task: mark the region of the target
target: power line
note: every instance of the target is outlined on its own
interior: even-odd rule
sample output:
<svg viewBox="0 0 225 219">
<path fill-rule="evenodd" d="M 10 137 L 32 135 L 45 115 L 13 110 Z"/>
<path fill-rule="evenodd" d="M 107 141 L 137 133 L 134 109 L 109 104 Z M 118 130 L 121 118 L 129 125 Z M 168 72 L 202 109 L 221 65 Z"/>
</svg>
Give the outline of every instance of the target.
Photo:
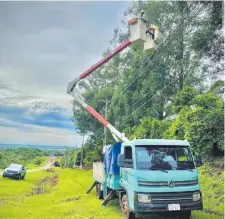
<svg viewBox="0 0 225 219">
<path fill-rule="evenodd" d="M 169 36 L 165 39 L 163 43 L 156 52 L 157 53 L 155 53 L 149 57 L 146 55 L 144 58 L 148 57 L 149 58 L 145 59 L 140 67 L 136 72 L 140 71 L 143 68 L 144 64 L 152 58 L 157 57 L 156 55 L 159 54 L 161 54 L 167 47 L 166 46 L 170 45 L 170 40 L 164 47 L 164 45 L 166 42 L 167 41 L 172 37 L 173 33 L 176 34 L 176 30 L 179 29 L 179 28 L 184 20 L 187 18 L 196 7 L 199 3 L 198 1 L 191 10 L 190 8 L 190 11 L 176 27 L 170 32 Z M 137 77 L 121 92 L 124 93 L 128 90 L 128 89 L 137 79 Z M 162 52 L 159 50 L 160 48 L 165 49 L 163 50 L 162 51 Z M 140 77 L 144 74 L 140 74 L 139 77 Z M 153 59 L 152 60 L 153 62 Z"/>
<path fill-rule="evenodd" d="M 132 107 L 134 106 L 139 102 L 150 93 L 151 93 L 151 91 L 147 93 L 140 99 L 133 104 Z M 172 43 L 172 41 L 170 44 L 171 47 Z M 173 40 L 174 41 L 176 38 L 173 39 Z M 182 31 L 183 33 L 184 28 Z M 193 20 L 192 19 L 192 21 L 193 21 Z M 189 24 L 190 24 L 190 23 L 189 22 Z"/>
<path fill-rule="evenodd" d="M 184 30 L 195 18 L 203 9 L 206 6 L 207 2 L 193 15 L 193 16 L 188 19 L 186 23 L 182 25 L 184 27 L 179 27 L 180 25 L 177 27 L 175 28 L 180 30 L 178 31 L 173 31 L 175 32 L 175 36 L 176 38 L 171 38 L 169 42 L 166 44 L 162 50 L 156 51 L 155 56 L 154 58 L 165 52 L 171 45 L 174 40 L 181 34 Z M 191 10 L 189 14 L 180 22 L 183 23 L 183 22 L 191 13 L 197 6 L 200 3 L 197 3 Z"/>
<path fill-rule="evenodd" d="M 177 38 L 179 37 L 179 33 L 181 33 L 185 30 L 183 29 L 186 28 L 198 15 L 203 9 L 206 5 L 206 3 L 192 16 L 191 20 L 187 20 L 189 21 L 187 22 L 176 36 L 176 38 L 173 38 L 173 41 Z M 147 94 L 151 93 L 149 92 L 147 93 L 139 100 L 135 102 L 132 106 L 133 107 L 136 103 L 140 102 L 140 100 L 147 96 Z M 119 118 L 126 110 L 125 111 L 121 113 L 118 117 Z M 170 47 L 172 44 L 171 40 L 169 43 Z M 155 61 L 153 58 L 152 61 L 154 60 Z M 162 84 L 161 82 L 160 86 Z M 195 4 L 195 6 L 194 9 L 196 6 Z M 157 87 L 158 89 L 158 86 Z"/>
<path fill-rule="evenodd" d="M 140 68 L 139 67 L 138 71 L 142 70 L 140 69 L 143 68 L 144 65 L 153 55 L 149 57 L 142 63 L 142 64 Z M 184 19 L 183 17 L 183 22 L 187 16 L 188 17 L 190 13 L 191 13 L 198 4 L 199 3 L 196 3 L 189 13 L 189 14 L 188 13 Z M 180 25 L 181 27 L 182 21 L 176 26 L 178 27 L 175 27 L 173 31 L 170 32 L 175 32 L 176 29 L 179 28 Z M 131 84 L 121 93 L 125 93 L 126 91 L 130 86 L 137 78 L 135 78 L 135 80 L 131 82 Z M 172 34 L 170 34 L 164 42 L 164 43 L 170 38 Z M 166 47 L 168 44 L 167 42 Z M 145 59 L 147 57 L 146 55 Z M 179 34 L 178 32 L 177 35 Z M 154 60 L 153 58 L 152 61 Z"/>
<path fill-rule="evenodd" d="M 133 116 L 133 113 L 137 111 L 139 109 L 146 105 L 151 99 L 157 95 L 157 94 L 153 96 L 144 103 L 139 107 L 137 108 L 132 112 L 131 113 Z M 175 80 L 170 83 L 168 84 L 170 85 L 168 85 L 164 88 L 160 91 L 162 91 L 175 82 L 176 82 L 180 79 L 179 78 Z M 206 45 L 202 47 L 198 52 L 200 52 L 208 45 Z M 217 41 L 213 43 L 215 43 L 221 39 L 222 38 L 224 37 L 220 37 L 220 38 L 214 41 Z M 180 72 L 179 76 L 181 74 Z M 160 86 L 159 84 L 158 88 Z M 157 105 L 159 105 L 158 103 Z"/>
<path fill-rule="evenodd" d="M 137 70 L 140 71 L 142 69 L 143 69 L 144 64 L 152 57 L 154 57 L 151 60 L 151 65 L 156 59 L 156 58 L 160 57 L 159 55 L 166 51 L 172 44 L 172 43 L 175 39 L 179 37 L 179 36 L 184 30 L 190 23 L 196 16 L 196 15 L 198 12 L 192 17 L 190 21 L 188 20 L 186 24 L 182 26 L 184 27 L 182 28 L 180 28 L 180 27 L 182 23 L 191 13 L 196 7 L 198 4 L 197 2 L 194 6 L 186 16 L 170 33 L 173 32 L 171 33 L 175 32 L 175 37 L 176 35 L 176 38 L 172 38 L 163 48 L 163 46 L 167 40 L 169 40 L 172 35 L 172 34 L 169 35 L 164 42 L 160 47 L 161 49 L 162 47 L 162 52 L 161 50 L 157 50 L 155 54 L 152 55 L 143 62 L 141 67 Z M 138 78 L 137 76 L 121 93 L 124 94 L 128 89 Z M 176 29 L 180 29 L 180 31 L 178 32 L 176 32 L 175 31 Z M 138 76 L 141 77 L 144 73 L 143 71 L 143 73 Z M 201 11 L 203 7 L 199 10 L 200 11 Z M 206 4 L 205 2 L 204 6 Z"/>
</svg>

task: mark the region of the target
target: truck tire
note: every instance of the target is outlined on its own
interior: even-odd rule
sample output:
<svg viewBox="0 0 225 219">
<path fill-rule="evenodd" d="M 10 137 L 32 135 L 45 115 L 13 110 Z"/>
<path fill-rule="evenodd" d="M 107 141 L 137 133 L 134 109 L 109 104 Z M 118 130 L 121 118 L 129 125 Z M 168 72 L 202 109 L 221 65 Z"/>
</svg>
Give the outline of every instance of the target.
<svg viewBox="0 0 225 219">
<path fill-rule="evenodd" d="M 101 191 L 101 185 L 99 182 L 96 186 L 96 194 L 98 198 L 99 199 L 103 199 L 103 191 Z"/>
<path fill-rule="evenodd" d="M 125 219 L 134 219 L 136 218 L 134 213 L 129 211 L 129 207 L 128 207 L 129 205 L 127 195 L 123 195 L 121 203 L 122 203 L 121 205 L 121 209 L 123 213 Z"/>
<path fill-rule="evenodd" d="M 191 217 L 191 210 L 187 210 L 189 211 L 183 211 L 179 212 L 178 218 L 181 219 L 190 219 Z"/>
</svg>

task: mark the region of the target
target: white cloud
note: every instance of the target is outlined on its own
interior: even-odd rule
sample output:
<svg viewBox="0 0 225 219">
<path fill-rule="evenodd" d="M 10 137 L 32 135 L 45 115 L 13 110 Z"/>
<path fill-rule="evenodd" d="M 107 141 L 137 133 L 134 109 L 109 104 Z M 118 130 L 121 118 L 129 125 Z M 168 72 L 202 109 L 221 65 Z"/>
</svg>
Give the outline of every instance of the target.
<svg viewBox="0 0 225 219">
<path fill-rule="evenodd" d="M 72 131 L 56 128 L 50 128 L 30 127 L 32 131 L 33 132 L 29 132 L 21 130 L 11 127 L 0 127 L 1 138 L 1 142 L 8 143 L 29 144 L 36 144 L 51 145 L 55 145 L 80 146 L 82 142 L 82 136 L 79 135 Z"/>
<path fill-rule="evenodd" d="M 18 122 L 12 122 L 7 120 L 3 118 L 0 118 L 0 123 L 3 122 L 8 125 L 12 126 L 16 126 L 14 127 L 0 127 L 1 138 L 1 142 L 8 143 L 30 144 L 37 144 L 37 138 L 39 144 L 48 145 L 61 145 L 76 146 L 76 145 L 80 146 L 82 142 L 82 136 L 78 134 L 73 131 L 67 130 L 60 128 L 52 128 L 35 125 L 27 124 L 22 124 Z M 22 127 L 22 129 L 20 128 L 14 128 L 17 127 Z M 85 139 L 86 141 L 86 136 Z"/>
<path fill-rule="evenodd" d="M 65 109 L 63 106 L 61 109 L 61 107 L 53 102 L 49 102 L 51 101 L 38 97 L 28 96 L 24 96 L 20 97 L 9 97 L 1 98 L 0 101 L 0 106 L 8 107 L 13 108 L 24 108 L 27 110 L 25 111 L 39 113 L 50 112 L 55 111 L 53 112 L 59 113 L 63 112 Z"/>
<path fill-rule="evenodd" d="M 53 112 L 59 107 L 63 109 L 61 113 L 67 114 L 70 118 L 72 115 L 72 97 L 66 93 L 67 84 L 72 80 L 77 77 L 85 70 L 99 60 L 113 34 L 113 29 L 119 26 L 125 9 L 130 3 L 128 2 L 38 2 L 0 2 L 0 27 L 1 37 L 0 42 L 1 46 L 0 61 L 0 105 L 8 106 L 13 108 L 26 108 L 25 118 L 36 116 L 32 113 L 41 113 L 49 111 Z M 48 142 L 52 144 L 74 145 L 79 141 L 81 137 L 73 131 L 43 127 L 43 131 L 40 132 L 41 128 L 36 126 L 28 128 L 33 132 L 25 132 L 29 126 L 22 124 L 16 124 L 21 126 L 21 130 L 11 127 L 0 127 L 0 141 L 15 142 L 28 142 L 48 144 Z"/>
</svg>

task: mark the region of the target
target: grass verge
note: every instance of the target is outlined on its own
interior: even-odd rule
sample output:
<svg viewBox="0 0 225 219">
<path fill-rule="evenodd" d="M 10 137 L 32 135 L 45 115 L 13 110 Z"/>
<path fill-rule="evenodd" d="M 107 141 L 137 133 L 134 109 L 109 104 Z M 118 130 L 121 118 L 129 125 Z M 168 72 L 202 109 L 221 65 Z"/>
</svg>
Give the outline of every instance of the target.
<svg viewBox="0 0 225 219">
<path fill-rule="evenodd" d="M 90 194 L 86 194 L 86 191 L 93 181 L 92 176 L 92 170 L 64 169 L 57 168 L 57 172 L 51 172 L 41 171 L 28 173 L 26 179 L 21 181 L 6 179 L 0 179 L 0 218 L 5 219 L 51 219 L 123 219 L 118 202 L 114 200 L 105 207 L 101 206 L 101 200 L 98 200 L 93 190 Z M 50 189 L 48 188 L 47 192 L 43 192 L 38 194 L 29 195 L 33 189 L 38 186 L 36 185 L 47 178 L 48 180 L 43 181 L 47 182 L 57 174 L 57 182 Z M 193 212 L 192 219 L 219 219 L 222 217 L 211 214 L 207 214 L 203 212 Z M 153 217 L 150 219 L 159 219 L 159 217 Z"/>
<path fill-rule="evenodd" d="M 219 167 L 215 168 L 211 167 L 214 165 L 208 163 L 199 168 L 200 178 L 201 190 L 203 195 L 204 207 L 204 211 L 208 213 L 214 213 L 218 215 L 223 216 L 224 214 L 224 170 Z"/>
</svg>

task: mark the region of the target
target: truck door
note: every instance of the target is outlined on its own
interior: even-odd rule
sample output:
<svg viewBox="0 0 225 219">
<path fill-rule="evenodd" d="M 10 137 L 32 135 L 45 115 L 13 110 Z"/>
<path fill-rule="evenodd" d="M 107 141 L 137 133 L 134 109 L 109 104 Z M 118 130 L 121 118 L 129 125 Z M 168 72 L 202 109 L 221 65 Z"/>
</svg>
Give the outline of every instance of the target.
<svg viewBox="0 0 225 219">
<path fill-rule="evenodd" d="M 131 182 L 129 181 L 131 180 L 130 175 L 132 175 L 133 169 L 133 164 L 132 147 L 130 146 L 125 146 L 124 149 L 124 168 L 122 168 L 121 173 L 121 183 L 124 188 L 128 188 L 128 186 L 129 186 Z"/>
</svg>

